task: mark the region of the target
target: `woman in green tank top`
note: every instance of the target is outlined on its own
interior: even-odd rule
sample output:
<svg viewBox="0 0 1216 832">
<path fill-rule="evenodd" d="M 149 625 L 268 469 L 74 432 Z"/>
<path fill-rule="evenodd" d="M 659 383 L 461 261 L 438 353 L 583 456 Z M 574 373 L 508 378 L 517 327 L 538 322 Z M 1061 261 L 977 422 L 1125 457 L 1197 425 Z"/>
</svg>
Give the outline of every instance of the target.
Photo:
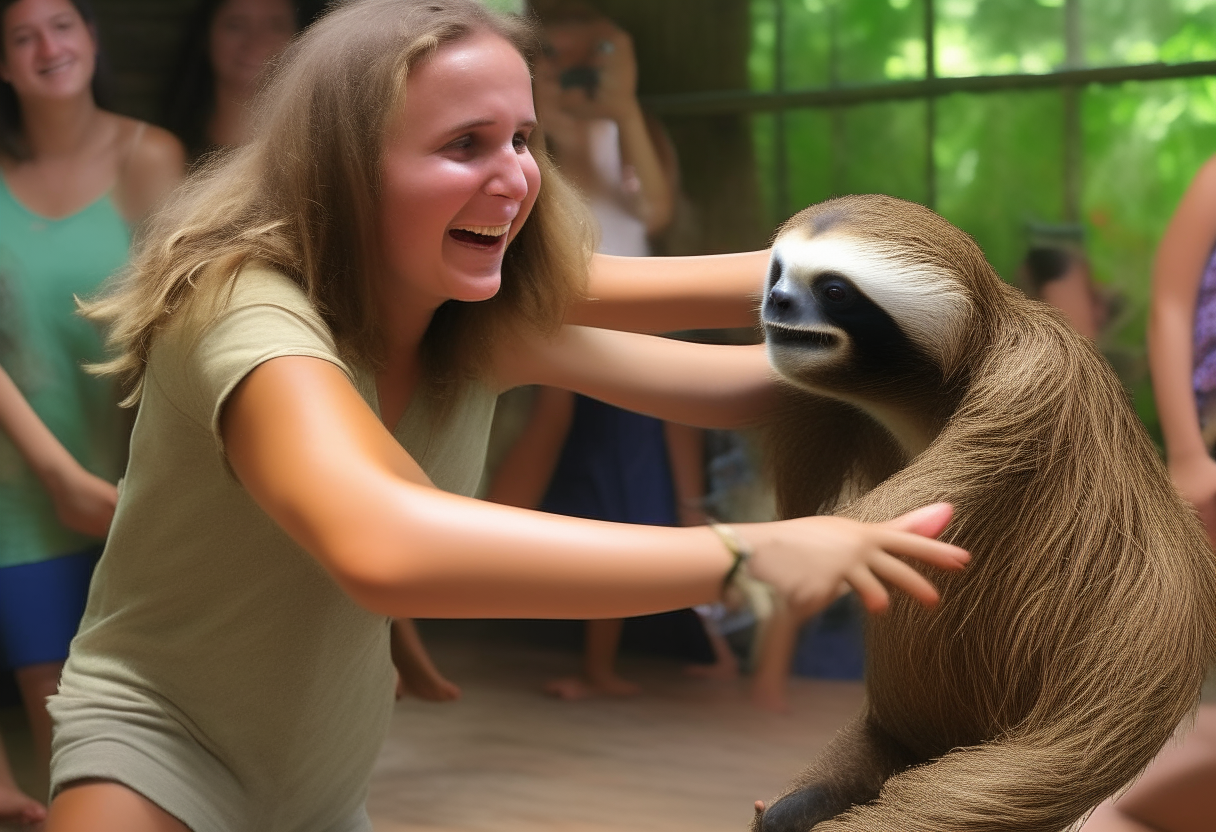
<svg viewBox="0 0 1216 832">
<path fill-rule="evenodd" d="M 0 666 L 14 668 L 35 736 L 36 751 L 41 767 L 49 760 L 50 725 L 43 701 L 53 692 L 82 608 L 89 573 L 113 513 L 116 481 L 125 462 L 126 431 L 111 384 L 84 374 L 81 364 L 104 357 L 99 332 L 75 314 L 73 297 L 89 295 L 126 260 L 131 225 L 181 176 L 182 155 L 179 144 L 165 132 L 97 107 L 95 22 L 86 5 L 70 0 L 3 0 L 0 23 Z M 0 820 L 37 820 L 43 809 L 18 791 L 0 759 Z"/>
</svg>

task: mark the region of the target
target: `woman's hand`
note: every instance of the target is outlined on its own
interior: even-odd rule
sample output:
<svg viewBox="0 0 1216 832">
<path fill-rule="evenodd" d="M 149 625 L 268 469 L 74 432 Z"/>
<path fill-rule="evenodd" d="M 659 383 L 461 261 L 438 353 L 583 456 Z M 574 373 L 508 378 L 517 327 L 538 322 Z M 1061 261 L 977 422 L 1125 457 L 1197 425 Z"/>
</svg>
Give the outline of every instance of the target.
<svg viewBox="0 0 1216 832">
<path fill-rule="evenodd" d="M 66 527 L 74 531 L 95 537 L 103 538 L 107 535 L 115 510 L 118 495 L 116 486 L 88 471 L 74 462 L 67 469 L 48 479 L 46 483 L 59 520 Z"/>
<path fill-rule="evenodd" d="M 607 118 L 618 122 L 632 114 L 639 106 L 636 98 L 637 78 L 636 61 L 631 36 L 605 18 L 593 24 L 588 34 L 595 42 L 591 63 L 598 73 L 598 84 L 593 93 L 581 86 L 562 90 L 561 106 L 568 112 L 582 118 Z"/>
<path fill-rule="evenodd" d="M 97 537 L 106 536 L 115 508 L 118 494 L 115 486 L 87 471 L 60 442 L 38 416 L 4 369 L 0 366 L 0 431 L 8 437 L 50 495 L 61 523 L 74 531 Z"/>
<path fill-rule="evenodd" d="M 1169 460 L 1168 469 L 1172 480 L 1180 495 L 1195 507 L 1213 545 L 1216 546 L 1216 461 L 1206 454 L 1196 454 Z"/>
<path fill-rule="evenodd" d="M 787 604 L 795 616 L 810 616 L 838 597 L 843 582 L 855 589 L 868 610 L 873 613 L 885 611 L 890 601 L 886 584 L 903 590 L 927 606 L 936 603 L 939 594 L 930 582 L 901 558 L 911 558 L 943 569 L 960 570 L 971 558 L 963 549 L 933 539 L 944 530 L 953 512 L 950 504 L 938 503 L 910 512 L 884 524 L 867 524 L 840 517 L 811 517 L 773 523 L 734 526 L 754 548 L 749 568 L 754 577 L 771 585 Z"/>
</svg>

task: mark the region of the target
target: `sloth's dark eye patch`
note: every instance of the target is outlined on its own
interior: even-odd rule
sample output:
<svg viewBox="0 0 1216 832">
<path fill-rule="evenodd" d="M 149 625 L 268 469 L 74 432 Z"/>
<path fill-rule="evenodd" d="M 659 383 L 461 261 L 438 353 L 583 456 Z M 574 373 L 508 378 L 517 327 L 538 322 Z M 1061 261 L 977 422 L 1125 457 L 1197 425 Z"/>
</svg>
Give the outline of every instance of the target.
<svg viewBox="0 0 1216 832">
<path fill-rule="evenodd" d="M 839 275 L 828 274 L 820 276 L 817 287 L 822 298 L 827 301 L 834 304 L 843 304 L 855 299 L 856 293 L 851 283 L 845 278 Z"/>
</svg>

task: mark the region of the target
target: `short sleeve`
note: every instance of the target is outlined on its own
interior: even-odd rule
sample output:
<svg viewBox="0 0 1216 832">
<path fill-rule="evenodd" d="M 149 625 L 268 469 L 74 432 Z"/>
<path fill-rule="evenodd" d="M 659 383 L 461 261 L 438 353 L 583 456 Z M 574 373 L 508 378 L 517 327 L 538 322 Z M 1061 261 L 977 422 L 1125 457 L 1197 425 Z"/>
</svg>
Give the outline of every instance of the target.
<svg viewBox="0 0 1216 832">
<path fill-rule="evenodd" d="M 199 331 L 180 326 L 167 330 L 154 345 L 149 359 L 148 378 L 180 413 L 212 435 L 222 455 L 224 450 L 218 422 L 226 400 L 242 379 L 263 362 L 282 356 L 302 356 L 322 359 L 337 365 L 355 385 L 355 374 L 339 356 L 330 331 L 300 287 L 281 274 L 264 268 L 248 267 L 238 275 L 234 289 L 222 312 Z"/>
</svg>

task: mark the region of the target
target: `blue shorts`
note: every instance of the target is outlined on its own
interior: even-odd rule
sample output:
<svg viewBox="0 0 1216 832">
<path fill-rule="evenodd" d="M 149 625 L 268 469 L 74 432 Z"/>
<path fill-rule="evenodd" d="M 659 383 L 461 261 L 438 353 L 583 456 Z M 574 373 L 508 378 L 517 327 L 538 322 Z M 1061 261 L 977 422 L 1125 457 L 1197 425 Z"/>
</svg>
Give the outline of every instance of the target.
<svg viewBox="0 0 1216 832">
<path fill-rule="evenodd" d="M 70 642 L 75 635 L 85 608 L 90 580 L 102 550 L 100 545 L 79 553 L 57 557 L 45 561 L 0 568 L 0 667 L 16 669 L 42 663 L 61 662 L 66 659 Z"/>
</svg>

